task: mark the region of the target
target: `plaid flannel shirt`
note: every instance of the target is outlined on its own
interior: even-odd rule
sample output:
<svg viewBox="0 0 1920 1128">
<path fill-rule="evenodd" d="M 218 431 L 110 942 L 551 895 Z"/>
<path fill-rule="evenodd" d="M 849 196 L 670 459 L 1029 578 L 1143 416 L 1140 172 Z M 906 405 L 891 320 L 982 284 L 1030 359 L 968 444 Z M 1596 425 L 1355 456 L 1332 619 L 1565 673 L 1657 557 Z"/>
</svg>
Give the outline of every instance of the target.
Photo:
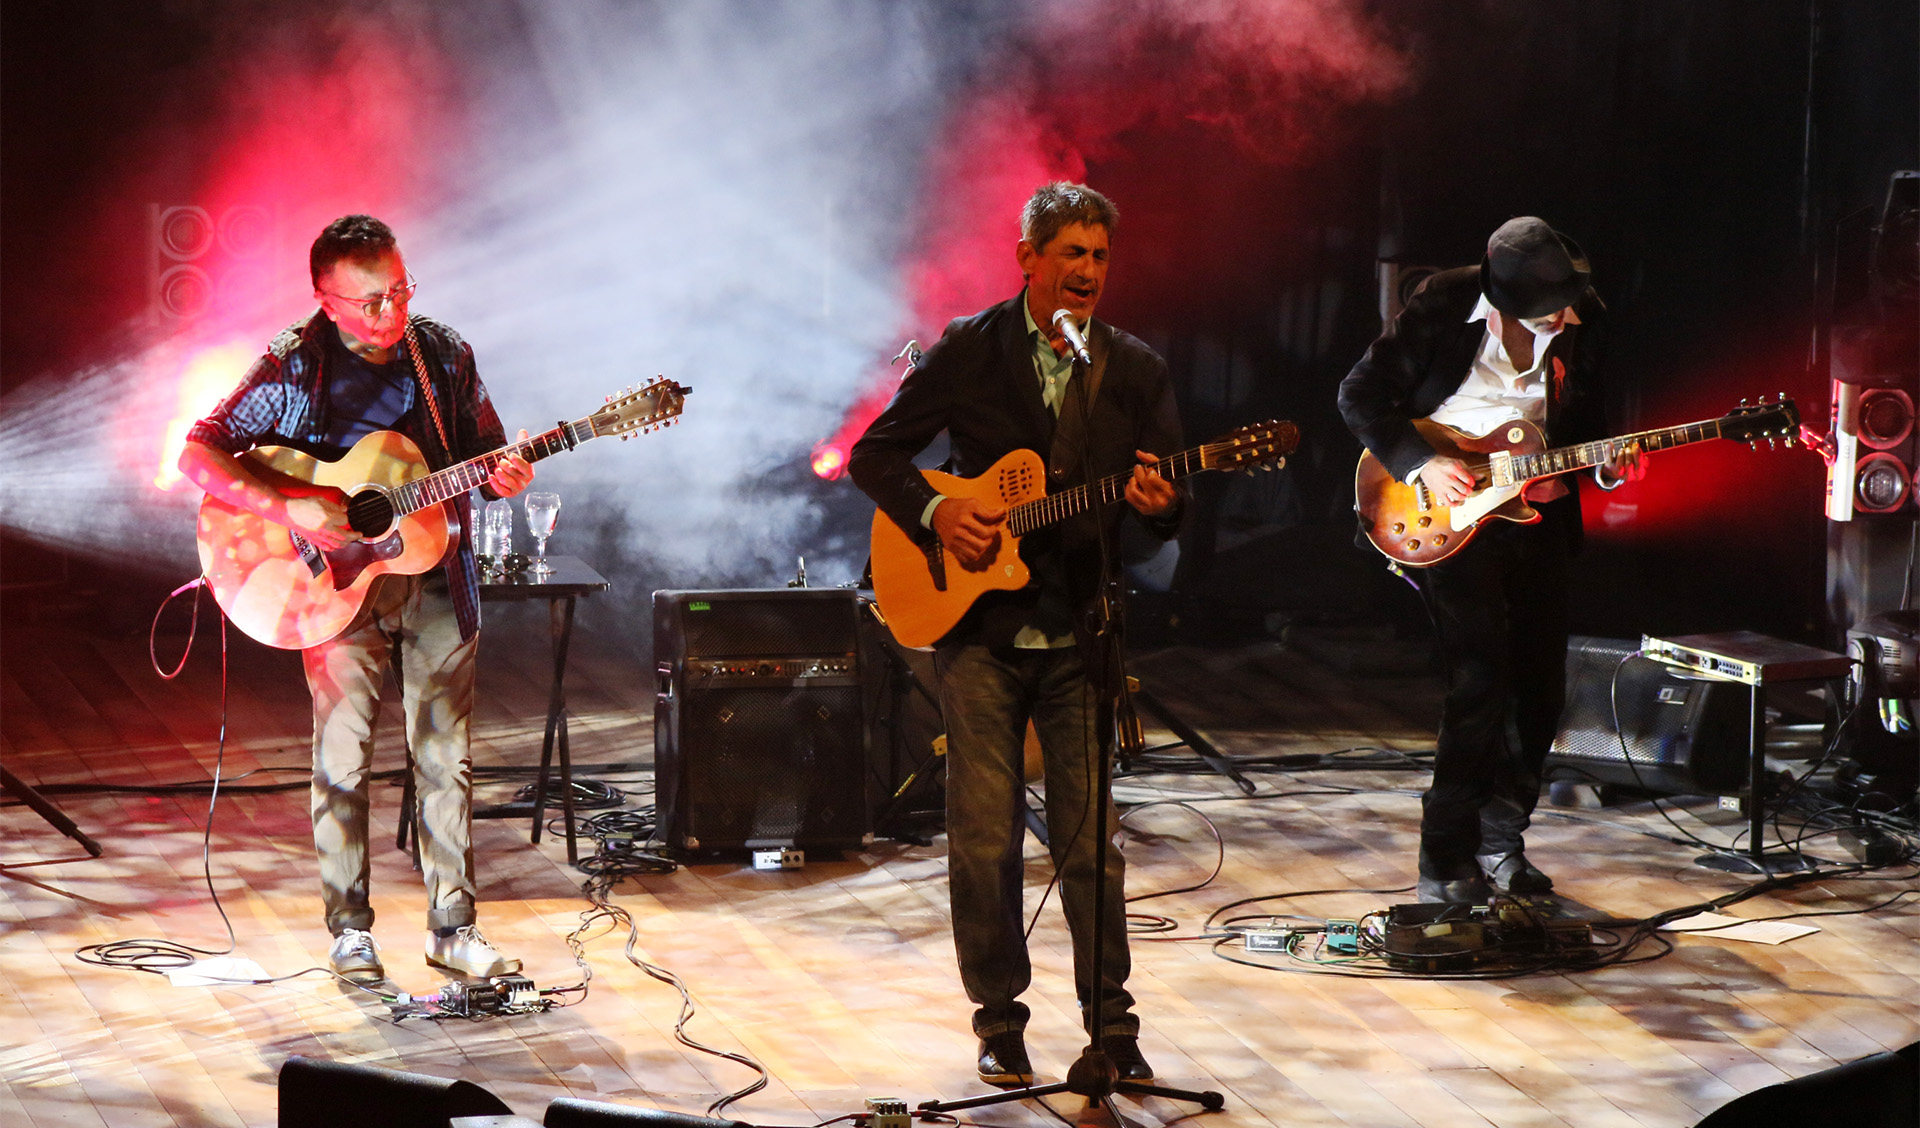
<svg viewBox="0 0 1920 1128">
<path fill-rule="evenodd" d="M 325 365 L 325 333 L 334 331 L 331 321 L 319 312 L 279 333 L 233 391 L 189 431 L 187 438 L 234 455 L 261 445 L 286 446 L 314 453 L 326 440 L 330 422 Z M 430 468 L 438 470 L 504 446 L 504 429 L 477 373 L 472 348 L 450 327 L 417 315 L 410 319 L 421 344 L 434 395 L 448 432 L 448 445 L 443 445 L 424 406 L 407 417 L 419 423 L 402 429 L 420 448 Z M 449 501 L 460 532 L 457 547 L 446 562 L 450 589 L 463 640 L 472 637 L 480 625 L 478 573 L 473 550 L 470 494 Z M 399 351 L 411 367 L 404 340 Z"/>
</svg>

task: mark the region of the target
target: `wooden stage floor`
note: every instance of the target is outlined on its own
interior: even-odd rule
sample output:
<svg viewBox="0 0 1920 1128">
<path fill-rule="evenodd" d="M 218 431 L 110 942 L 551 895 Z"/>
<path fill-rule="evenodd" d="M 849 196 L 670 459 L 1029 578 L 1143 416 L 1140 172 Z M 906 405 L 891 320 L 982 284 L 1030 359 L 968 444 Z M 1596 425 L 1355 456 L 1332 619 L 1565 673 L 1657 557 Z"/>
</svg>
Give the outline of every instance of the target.
<svg viewBox="0 0 1920 1128">
<path fill-rule="evenodd" d="M 1135 906 L 1172 919 L 1175 928 L 1132 944 L 1143 1048 L 1164 1083 L 1225 1093 L 1219 1114 L 1156 1098 L 1117 1101 L 1130 1122 L 1235 1126 L 1689 1126 L 1737 1095 L 1917 1040 L 1920 915 L 1911 898 L 1878 911 L 1808 918 L 1820 931 L 1778 946 L 1691 934 L 1654 961 L 1501 980 L 1338 977 L 1325 966 L 1259 956 L 1274 967 L 1237 965 L 1201 935 L 1211 913 L 1244 898 L 1276 898 L 1239 911 L 1351 918 L 1409 900 L 1421 773 L 1382 766 L 1305 771 L 1300 762 L 1349 748 L 1430 749 L 1438 686 L 1425 675 L 1353 678 L 1276 641 L 1213 649 L 1174 647 L 1137 655 L 1133 669 L 1240 761 L 1268 764 L 1251 799 L 1215 773 L 1150 773 L 1121 781 L 1131 895 L 1198 885 L 1225 858 L 1209 885 Z M 53 799 L 106 848 L 95 860 L 19 804 L 0 812 L 0 1125 L 272 1125 L 278 1068 L 291 1053 L 472 1081 L 535 1121 L 561 1095 L 696 1113 L 751 1080 L 750 1070 L 675 1042 L 680 995 L 624 957 L 625 934 L 598 930 L 584 945 L 592 992 L 576 1005 L 531 1017 L 393 1024 L 381 1006 L 317 973 L 266 986 L 174 986 L 162 975 L 89 966 L 74 956 L 84 945 L 144 937 L 221 950 L 228 934 L 202 875 L 203 834 L 214 886 L 244 956 L 279 977 L 326 962 L 304 789 L 223 794 L 208 829 L 205 792 L 56 792 Z M 771 1083 L 724 1113 L 759 1125 L 810 1125 L 864 1110 L 864 1098 L 952 1099 L 983 1092 L 951 947 L 942 837 L 927 847 L 890 842 L 783 873 L 710 862 L 621 883 L 611 898 L 635 920 L 634 953 L 683 980 L 699 1008 L 688 1035 L 764 1063 Z M 168 683 L 151 671 L 144 637 L 111 639 L 26 624 L 6 632 L 0 710 L 6 766 L 32 784 L 192 784 L 213 773 L 221 705 L 218 653 L 205 632 L 185 675 Z M 1698 867 L 1681 831 L 1727 843 L 1742 824 L 1705 802 L 1566 811 L 1543 807 L 1529 844 L 1569 902 L 1595 914 L 1636 919 L 1737 891 L 1754 880 Z M 588 906 L 558 840 L 529 845 L 523 821 L 476 824 L 484 928 L 543 988 L 579 982 L 582 972 L 564 940 Z M 296 658 L 235 639 L 224 774 L 247 783 L 303 781 L 309 718 Z M 545 693 L 544 609 L 488 609 L 475 759 L 481 767 L 535 762 Z M 651 674 L 584 616 L 570 679 L 575 759 L 587 763 L 651 761 Z M 394 982 L 418 994 L 443 982 L 422 960 L 422 887 L 393 841 L 398 790 L 376 788 L 375 928 Z M 1080 1048 L 1063 923 L 1049 902 L 1035 929 L 1030 1047 L 1043 1080 L 1060 1080 Z M 1726 910 L 1742 917 L 1867 908 L 1914 886 L 1910 869 L 1771 891 Z M 1054 1124 L 1055 1113 L 1029 1102 L 962 1112 L 963 1123 Z M 1048 883 L 1044 852 L 1029 838 L 1030 905 Z M 650 803 L 645 773 L 604 777 Z M 399 761 L 389 723 L 378 767 Z M 500 801 L 511 785 L 485 783 L 480 801 Z M 1080 1102 L 1057 1096 L 1052 1105 L 1070 1121 Z"/>
</svg>

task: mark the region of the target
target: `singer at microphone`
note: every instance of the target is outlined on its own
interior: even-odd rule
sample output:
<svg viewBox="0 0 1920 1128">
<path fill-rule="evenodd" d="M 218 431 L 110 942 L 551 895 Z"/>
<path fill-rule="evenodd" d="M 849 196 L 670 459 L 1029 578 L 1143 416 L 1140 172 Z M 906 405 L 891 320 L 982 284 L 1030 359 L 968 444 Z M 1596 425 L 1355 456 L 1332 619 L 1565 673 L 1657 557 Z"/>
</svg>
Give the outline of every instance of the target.
<svg viewBox="0 0 1920 1128">
<path fill-rule="evenodd" d="M 1086 337 L 1068 309 L 1062 308 L 1053 313 L 1052 321 L 1055 327 L 1060 331 L 1081 364 L 1091 367 L 1092 361 L 1088 348 Z"/>
<path fill-rule="evenodd" d="M 1087 1016 L 1107 1064 L 1120 1079 L 1143 1082 L 1154 1074 L 1138 1045 L 1124 906 L 1124 858 L 1111 838 L 1091 830 L 1109 798 L 1101 789 L 1103 759 L 1113 751 L 1097 703 L 1116 699 L 1093 686 L 1075 637 L 1121 574 L 1118 558 L 1101 552 L 1102 531 L 1117 539 L 1125 525 L 1162 542 L 1177 534 L 1184 492 L 1150 466 L 1183 446 L 1175 396 L 1165 361 L 1140 339 L 1092 319 L 1105 283 L 1117 210 L 1109 199 L 1085 185 L 1054 181 L 1035 190 L 1022 209 L 1014 257 L 1023 285 L 1003 300 L 950 324 L 852 449 L 847 465 L 854 483 L 877 503 L 875 573 L 882 573 L 882 534 L 907 534 L 900 567 L 920 570 L 933 591 L 928 559 L 941 559 L 949 580 L 964 568 L 1007 577 L 1015 557 L 1030 569 L 1018 586 L 961 603 L 959 620 L 935 643 L 941 711 L 947 722 L 948 833 L 954 950 L 973 1011 L 978 1077 L 990 1085 L 1030 1085 L 1035 1073 L 1023 1037 L 1032 1008 L 1017 999 L 1029 985 L 1017 836 L 1024 799 L 1019 772 L 1004 769 L 1022 760 L 1022 735 L 1033 721 L 1050 786 L 1045 798 L 1049 824 L 1090 829 L 1055 839 L 1073 944 L 1074 983 L 1088 985 Z M 1104 481 L 1125 482 L 1123 495 L 1031 538 L 1017 531 L 1013 507 L 1035 497 L 1045 500 Z M 914 462 L 943 433 L 948 441 L 947 474 L 929 477 Z M 996 466 L 1013 458 L 1037 470 L 1030 493 L 1015 492 Z M 1101 335 L 1101 388 L 1093 388 L 1087 337 Z M 941 556 L 924 557 L 929 540 L 939 543 Z M 944 591 L 971 600 L 958 584 Z M 1091 956 L 1097 934 L 1104 960 Z"/>
</svg>

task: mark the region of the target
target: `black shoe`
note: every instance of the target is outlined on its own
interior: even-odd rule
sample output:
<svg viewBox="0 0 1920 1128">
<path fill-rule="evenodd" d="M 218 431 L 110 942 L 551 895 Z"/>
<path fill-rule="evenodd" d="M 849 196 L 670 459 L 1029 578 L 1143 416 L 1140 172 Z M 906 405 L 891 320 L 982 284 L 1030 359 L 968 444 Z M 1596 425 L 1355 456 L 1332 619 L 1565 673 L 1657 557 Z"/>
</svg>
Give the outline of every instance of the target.
<svg viewBox="0 0 1920 1128">
<path fill-rule="evenodd" d="M 1117 1079 L 1125 1081 L 1151 1081 L 1154 1075 L 1152 1068 L 1140 1052 L 1137 1036 L 1121 1034 L 1110 1034 L 1102 1037 L 1100 1041 L 1102 1050 L 1115 1067 Z"/>
<path fill-rule="evenodd" d="M 1485 904 L 1491 898 L 1492 888 L 1484 878 L 1476 877 L 1451 880 L 1420 877 L 1417 884 L 1417 895 L 1420 903 Z"/>
<path fill-rule="evenodd" d="M 1493 888 L 1506 894 L 1541 894 L 1549 892 L 1553 886 L 1552 879 L 1530 863 L 1523 851 L 1516 851 L 1479 855 L 1476 860 Z"/>
<path fill-rule="evenodd" d="M 1021 1031 L 1011 1030 L 985 1036 L 980 1041 L 977 1068 L 980 1079 L 986 1083 L 1002 1086 L 1021 1086 L 1033 1084 L 1034 1076 Z"/>
</svg>

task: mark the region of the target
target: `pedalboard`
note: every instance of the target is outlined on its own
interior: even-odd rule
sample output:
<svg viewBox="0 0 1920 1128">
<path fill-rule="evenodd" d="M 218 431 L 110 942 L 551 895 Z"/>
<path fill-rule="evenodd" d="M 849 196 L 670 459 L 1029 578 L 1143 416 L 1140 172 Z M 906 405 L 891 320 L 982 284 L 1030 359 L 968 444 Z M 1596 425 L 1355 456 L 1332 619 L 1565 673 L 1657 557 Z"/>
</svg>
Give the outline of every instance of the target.
<svg viewBox="0 0 1920 1128">
<path fill-rule="evenodd" d="M 1591 945 L 1591 927 L 1588 922 L 1554 915 L 1544 906 L 1500 899 L 1491 905 L 1407 904 L 1394 906 L 1387 912 L 1379 940 L 1380 951 L 1390 966 L 1404 971 L 1435 972 L 1466 970 L 1480 963 L 1523 957 L 1543 957 Z"/>
</svg>

